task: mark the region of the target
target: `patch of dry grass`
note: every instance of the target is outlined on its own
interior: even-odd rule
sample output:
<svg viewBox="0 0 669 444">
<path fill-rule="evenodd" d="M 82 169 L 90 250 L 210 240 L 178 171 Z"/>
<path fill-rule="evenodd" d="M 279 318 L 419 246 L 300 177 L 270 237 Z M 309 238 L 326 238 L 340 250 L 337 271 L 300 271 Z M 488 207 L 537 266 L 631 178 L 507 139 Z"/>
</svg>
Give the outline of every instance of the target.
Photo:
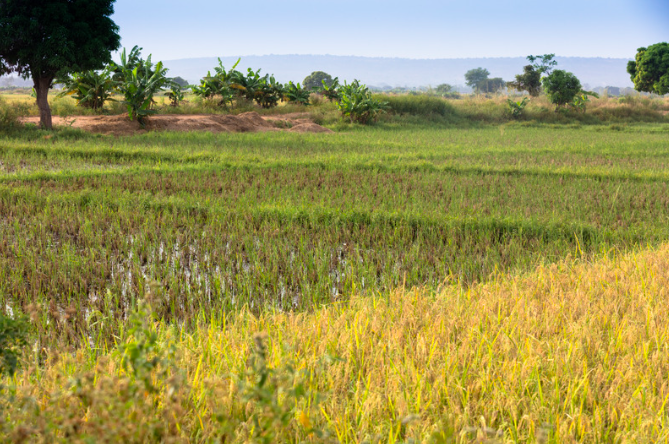
<svg viewBox="0 0 669 444">
<path fill-rule="evenodd" d="M 98 350 L 94 343 L 71 354 L 37 354 L 28 360 L 26 370 L 7 381 L 3 397 L 3 431 L 11 442 L 172 442 L 212 442 L 226 437 L 226 442 L 410 442 L 472 442 L 661 442 L 669 439 L 667 405 L 669 398 L 669 319 L 669 246 L 589 264 L 567 260 L 519 277 L 499 276 L 491 282 L 465 289 L 448 285 L 435 293 L 429 290 L 397 291 L 372 297 L 352 297 L 350 302 L 326 306 L 310 313 L 267 313 L 257 317 L 244 309 L 187 332 L 140 315 L 131 330 L 119 333 L 119 350 Z M 149 291 L 145 301 L 154 308 L 161 304 L 154 294 Z M 265 339 L 252 341 L 257 333 Z"/>
</svg>

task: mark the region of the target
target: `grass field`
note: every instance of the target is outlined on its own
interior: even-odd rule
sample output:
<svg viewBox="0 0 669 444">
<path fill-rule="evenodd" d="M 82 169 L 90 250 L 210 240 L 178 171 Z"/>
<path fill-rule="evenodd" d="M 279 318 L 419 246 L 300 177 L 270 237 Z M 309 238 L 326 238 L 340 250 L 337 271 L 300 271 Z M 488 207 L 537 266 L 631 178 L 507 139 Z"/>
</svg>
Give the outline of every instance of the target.
<svg viewBox="0 0 669 444">
<path fill-rule="evenodd" d="M 666 340 L 669 323 L 664 319 L 667 249 L 660 246 L 669 239 L 669 123 L 586 125 L 555 125 L 525 122 L 459 127 L 390 119 L 370 128 L 351 126 L 331 135 L 276 133 L 235 134 L 151 133 L 133 137 L 93 136 L 65 128 L 53 135 L 32 128 L 0 136 L 0 304 L 8 314 L 31 316 L 31 349 L 24 358 L 24 370 L 5 382 L 4 428 L 11 440 L 82 442 L 88 437 L 105 435 L 109 441 L 144 442 L 170 439 L 209 442 L 227 435 L 228 442 L 336 441 L 345 442 L 448 442 L 486 439 L 491 442 L 653 442 L 667 438 Z"/>
</svg>

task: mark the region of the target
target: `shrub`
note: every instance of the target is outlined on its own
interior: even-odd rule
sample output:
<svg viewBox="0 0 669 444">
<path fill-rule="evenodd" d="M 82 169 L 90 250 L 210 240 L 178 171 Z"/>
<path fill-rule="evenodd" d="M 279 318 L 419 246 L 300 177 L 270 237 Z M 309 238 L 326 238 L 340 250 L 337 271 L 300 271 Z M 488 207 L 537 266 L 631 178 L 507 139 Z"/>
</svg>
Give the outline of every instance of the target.
<svg viewBox="0 0 669 444">
<path fill-rule="evenodd" d="M 339 82 L 338 77 L 335 77 L 329 86 L 324 80 L 322 83 L 323 88 L 321 93 L 331 102 L 338 102 L 340 99 L 340 94 L 339 90 L 340 86 Z"/>
<path fill-rule="evenodd" d="M 284 92 L 284 96 L 288 102 L 293 102 L 302 105 L 309 105 L 310 91 L 307 89 L 302 87 L 299 83 L 295 84 L 291 81 L 285 86 Z"/>
<path fill-rule="evenodd" d="M 433 97 L 426 95 L 401 95 L 399 96 L 392 96 L 384 97 L 387 101 L 389 109 L 396 114 L 403 114 L 424 116 L 435 115 L 444 116 L 453 113 L 453 107 L 444 100 L 438 97 Z"/>
<path fill-rule="evenodd" d="M 522 101 L 514 101 L 510 99 L 507 99 L 507 103 L 510 111 L 513 118 L 519 118 L 522 114 L 523 111 L 529 102 L 529 98 L 525 97 Z"/>
<path fill-rule="evenodd" d="M 18 113 L 16 107 L 9 104 L 0 96 L 0 129 L 6 129 L 14 127 L 18 125 Z"/>
<path fill-rule="evenodd" d="M 57 81 L 64 85 L 63 91 L 57 97 L 72 96 L 77 102 L 78 106 L 95 110 L 101 110 L 106 101 L 110 100 L 116 86 L 116 82 L 112 78 L 112 72 L 109 67 L 99 72 L 91 70 L 79 73 L 75 73 L 71 76 Z"/>
<path fill-rule="evenodd" d="M 169 91 L 166 95 L 170 101 L 170 106 L 175 107 L 179 106 L 179 105 L 184 99 L 184 93 L 181 85 L 174 82 L 171 86 Z"/>
<path fill-rule="evenodd" d="M 151 55 L 145 60 L 136 60 L 126 56 L 125 50 L 121 53 L 121 65 L 114 66 L 116 71 L 121 73 L 119 88 L 120 92 L 124 95 L 124 99 L 123 103 L 126 105 L 130 119 L 137 119 L 142 126 L 145 124 L 145 118 L 149 115 L 154 114 L 156 111 L 151 108 L 154 102 L 153 96 L 167 86 L 171 86 L 172 83 L 170 79 L 166 77 L 167 70 L 160 61 L 154 66 L 151 61 Z"/>
<path fill-rule="evenodd" d="M 577 94 L 582 91 L 581 83 L 575 75 L 569 72 L 562 70 L 554 70 L 553 72 L 542 80 L 544 89 L 551 103 L 555 105 L 556 109 L 573 101 Z"/>
<path fill-rule="evenodd" d="M 340 89 L 340 100 L 337 105 L 338 109 L 342 114 L 342 116 L 349 118 L 351 122 L 355 122 L 363 124 L 367 124 L 375 120 L 381 112 L 385 112 L 387 102 L 382 102 L 374 98 L 366 85 L 362 85 L 356 80 L 349 85 L 345 83 Z"/>
</svg>

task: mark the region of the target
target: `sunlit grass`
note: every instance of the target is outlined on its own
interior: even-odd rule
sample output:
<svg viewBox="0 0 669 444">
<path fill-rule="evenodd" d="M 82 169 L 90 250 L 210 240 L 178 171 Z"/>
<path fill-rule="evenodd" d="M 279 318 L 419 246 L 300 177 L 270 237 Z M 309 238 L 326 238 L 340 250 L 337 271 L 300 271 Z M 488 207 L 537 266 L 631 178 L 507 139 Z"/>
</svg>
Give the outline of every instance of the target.
<svg viewBox="0 0 669 444">
<path fill-rule="evenodd" d="M 668 439 L 665 408 L 669 392 L 664 376 L 669 370 L 667 303 L 669 249 L 663 248 L 590 263 L 560 262 L 517 278 L 497 277 L 491 282 L 466 289 L 448 286 L 434 293 L 431 289 L 398 290 L 366 297 L 353 296 L 350 301 L 320 308 L 311 313 L 266 312 L 257 316 L 245 309 L 218 315 L 186 331 L 164 322 L 144 324 L 134 335 L 120 333 L 121 354 L 92 340 L 73 353 L 51 354 L 38 373 L 35 366 L 6 383 L 17 398 L 8 406 L 4 435 L 14 441 L 34 433 L 48 440 L 82 443 L 86 439 L 137 442 L 171 439 L 207 442 L 227 435 L 227 442 L 248 442 L 255 418 L 271 419 L 260 432 L 273 437 L 278 429 L 286 442 L 329 441 L 308 433 L 310 429 L 328 432 L 331 442 L 424 442 L 452 442 L 477 438 L 486 442 L 661 442 Z M 246 371 L 257 333 L 266 347 L 267 366 L 275 370 L 282 391 L 300 384 L 306 394 L 289 403 L 289 398 L 257 398 L 249 404 L 243 394 L 259 381 Z M 145 330 L 158 336 L 150 354 L 162 357 L 158 367 L 148 373 L 153 389 L 145 390 L 144 374 L 135 367 L 126 367 L 128 346 L 147 344 Z M 161 284 L 155 283 L 144 297 L 155 314 L 164 310 L 165 301 L 159 296 Z M 114 322 L 102 313 L 94 313 L 89 323 Z M 63 312 L 61 324 L 70 325 L 69 315 Z M 279 421 L 276 411 L 288 415 Z M 293 374 L 288 365 L 302 373 Z"/>
</svg>

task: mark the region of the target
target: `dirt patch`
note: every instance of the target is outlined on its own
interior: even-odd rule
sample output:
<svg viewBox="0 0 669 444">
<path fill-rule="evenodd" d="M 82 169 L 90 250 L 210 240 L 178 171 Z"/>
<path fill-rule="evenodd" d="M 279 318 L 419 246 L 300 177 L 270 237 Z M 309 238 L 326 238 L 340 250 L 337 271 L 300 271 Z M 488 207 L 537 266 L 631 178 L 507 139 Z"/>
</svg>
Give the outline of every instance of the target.
<svg viewBox="0 0 669 444">
<path fill-rule="evenodd" d="M 312 122 L 307 122 L 303 123 L 300 123 L 286 130 L 289 132 L 306 133 L 333 133 L 333 131 L 327 128 L 321 126 Z"/>
<path fill-rule="evenodd" d="M 308 113 L 300 113 L 263 117 L 255 112 L 248 112 L 237 115 L 155 115 L 148 118 L 144 128 L 136 121 L 131 121 L 126 115 L 104 116 L 91 116 L 53 117 L 53 126 L 69 126 L 94 133 L 116 135 L 128 135 L 139 134 L 149 131 L 180 131 L 184 132 L 199 131 L 206 131 L 214 133 L 227 132 L 258 132 L 279 131 L 323 133 L 328 133 L 332 131 L 310 121 Z M 39 124 L 39 117 L 28 117 L 20 119 L 24 123 Z"/>
</svg>

